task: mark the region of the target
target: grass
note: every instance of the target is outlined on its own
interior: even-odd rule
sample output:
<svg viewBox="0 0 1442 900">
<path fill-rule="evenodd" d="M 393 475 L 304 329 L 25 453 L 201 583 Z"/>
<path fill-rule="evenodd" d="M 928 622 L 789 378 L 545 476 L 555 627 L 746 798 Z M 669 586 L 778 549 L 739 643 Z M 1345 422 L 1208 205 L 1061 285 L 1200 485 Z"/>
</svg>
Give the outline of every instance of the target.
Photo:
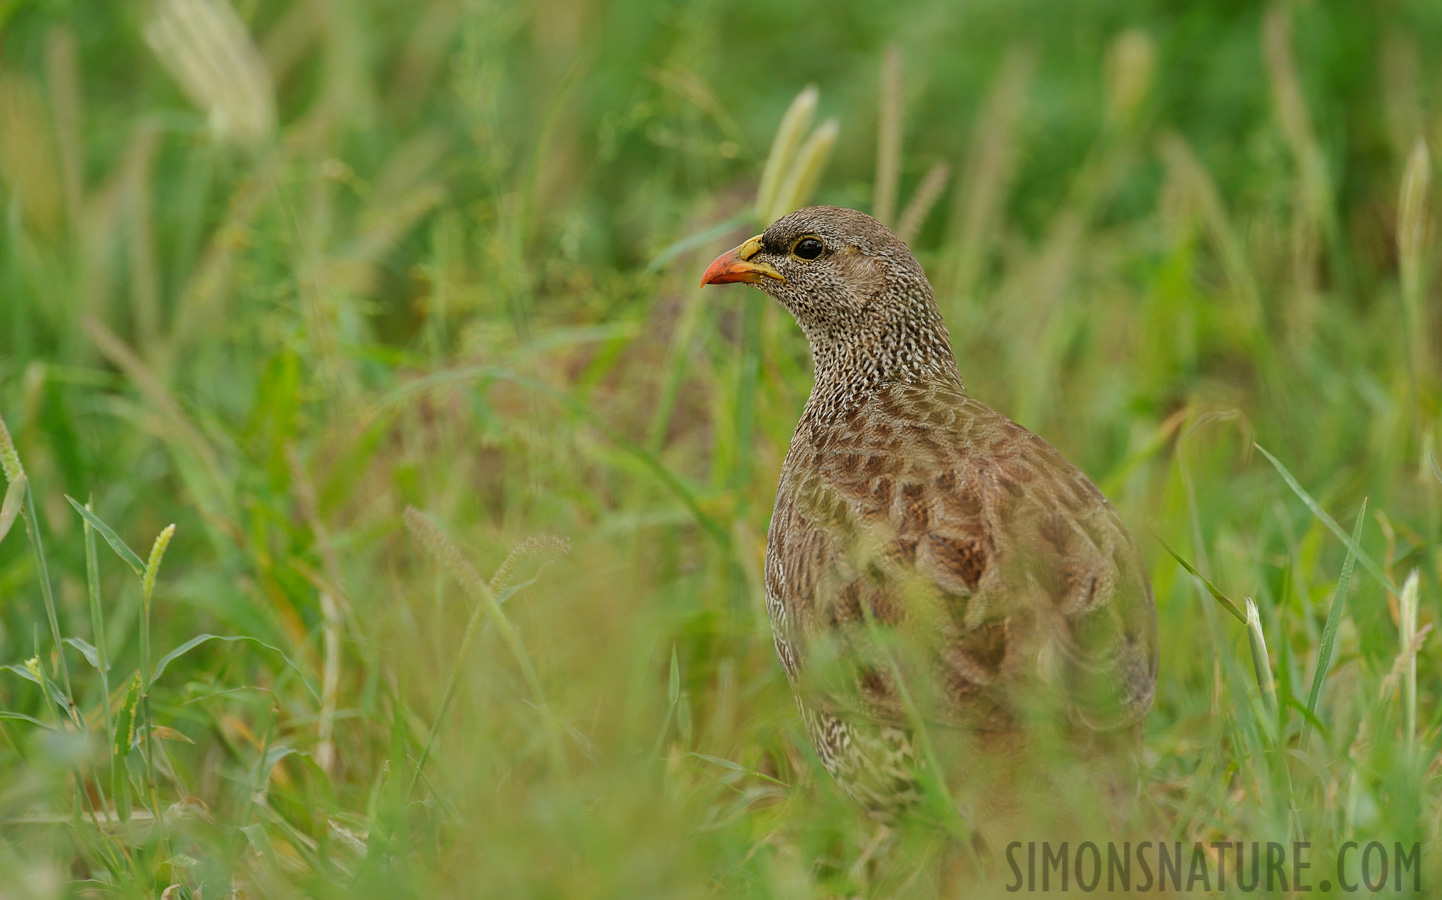
<svg viewBox="0 0 1442 900">
<path fill-rule="evenodd" d="M 933 277 L 970 391 L 1045 436 L 1103 486 L 1143 545 L 1158 602 L 1162 671 L 1146 734 L 1144 802 L 1163 841 L 1311 841 L 1316 874 L 1349 842 L 1420 843 L 1423 885 L 1438 885 L 1442 660 L 1436 641 L 1439 538 L 1436 157 L 1442 20 L 1432 4 L 1115 5 L 681 4 L 413 4 L 187 0 L 141 5 L 0 1 L 0 464 L 0 883 L 6 896 L 588 896 L 929 897 L 946 878 L 940 826 L 879 831 L 836 790 L 806 744 L 764 620 L 760 564 L 777 472 L 810 381 L 805 341 L 785 313 L 753 291 L 695 289 L 706 261 L 805 198 L 889 212 Z"/>
</svg>

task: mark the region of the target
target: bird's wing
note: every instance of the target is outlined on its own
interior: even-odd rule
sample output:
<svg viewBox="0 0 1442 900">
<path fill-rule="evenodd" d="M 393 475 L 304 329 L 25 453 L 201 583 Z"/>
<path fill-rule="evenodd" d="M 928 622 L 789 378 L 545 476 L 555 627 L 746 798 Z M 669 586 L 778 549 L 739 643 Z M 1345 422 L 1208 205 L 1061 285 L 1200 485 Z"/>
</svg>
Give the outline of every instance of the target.
<svg viewBox="0 0 1442 900">
<path fill-rule="evenodd" d="M 1045 441 L 957 390 L 898 386 L 882 392 L 848 423 L 815 435 L 791 473 L 807 473 L 783 483 L 771 534 L 782 552 L 768 562 L 768 599 L 789 619 L 777 631 L 778 650 L 794 676 L 801 653 L 821 660 L 813 680 L 832 701 L 888 722 L 904 722 L 906 695 L 950 722 L 998 731 L 1013 728 L 1037 699 L 1060 701 L 1070 716 L 1092 729 L 1110 729 L 1138 720 L 1150 706 L 1156 673 L 1155 610 L 1135 543 L 1116 514 L 1092 483 Z"/>
</svg>

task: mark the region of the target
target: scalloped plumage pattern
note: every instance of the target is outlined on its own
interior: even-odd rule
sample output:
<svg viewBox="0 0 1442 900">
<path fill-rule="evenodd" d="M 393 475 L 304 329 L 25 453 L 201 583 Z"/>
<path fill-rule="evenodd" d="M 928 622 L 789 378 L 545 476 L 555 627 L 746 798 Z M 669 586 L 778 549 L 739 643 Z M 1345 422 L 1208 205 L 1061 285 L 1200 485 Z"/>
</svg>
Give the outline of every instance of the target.
<svg viewBox="0 0 1442 900">
<path fill-rule="evenodd" d="M 1151 706 L 1157 670 L 1155 607 L 1135 541 L 1099 489 L 1048 443 L 965 393 L 930 285 L 910 250 L 879 222 L 857 211 L 813 206 L 777 221 L 763 234 L 760 259 L 787 277 L 759 286 L 789 309 L 809 336 L 817 378 L 784 462 L 767 543 L 765 590 L 776 650 L 794 689 L 812 742 L 826 768 L 849 793 L 872 811 L 892 810 L 916 796 L 915 716 L 967 734 L 976 746 L 1015 750 L 1039 708 L 1079 733 L 1131 733 Z M 818 259 L 804 261 L 789 252 L 802 237 L 818 237 L 828 248 Z"/>
</svg>

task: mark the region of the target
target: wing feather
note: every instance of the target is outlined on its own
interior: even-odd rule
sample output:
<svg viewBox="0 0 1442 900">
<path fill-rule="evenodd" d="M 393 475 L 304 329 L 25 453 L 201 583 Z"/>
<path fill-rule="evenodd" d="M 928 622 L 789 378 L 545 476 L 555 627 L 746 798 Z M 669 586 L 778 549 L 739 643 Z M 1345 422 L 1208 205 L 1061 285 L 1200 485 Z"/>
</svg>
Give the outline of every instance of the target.
<svg viewBox="0 0 1442 900">
<path fill-rule="evenodd" d="M 798 430 L 784 468 L 768 544 L 766 584 L 777 648 L 790 678 L 833 710 L 858 712 L 891 725 L 905 722 L 896 679 L 930 702 L 944 722 L 997 731 L 1013 728 L 1029 695 L 1051 691 L 1077 722 L 1100 731 L 1139 721 L 1151 704 L 1156 672 L 1155 608 L 1135 543 L 1115 511 L 1091 482 L 1044 440 L 954 388 L 897 386 L 879 392 L 857 416 L 826 429 Z"/>
</svg>

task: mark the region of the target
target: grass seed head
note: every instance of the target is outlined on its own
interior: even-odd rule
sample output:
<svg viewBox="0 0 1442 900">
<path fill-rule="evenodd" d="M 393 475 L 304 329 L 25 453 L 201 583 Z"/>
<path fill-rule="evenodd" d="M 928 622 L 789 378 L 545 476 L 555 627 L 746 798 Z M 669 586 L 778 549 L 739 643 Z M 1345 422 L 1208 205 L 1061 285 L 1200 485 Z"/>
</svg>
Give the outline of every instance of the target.
<svg viewBox="0 0 1442 900">
<path fill-rule="evenodd" d="M 152 49 L 192 101 L 208 112 L 213 131 L 245 145 L 258 146 L 272 139 L 277 119 L 272 79 L 266 64 L 237 13 L 225 0 L 162 0 L 151 23 L 146 27 L 145 36 Z"/>
<path fill-rule="evenodd" d="M 811 135 L 798 153 L 794 164 L 787 174 L 778 191 L 767 222 L 773 221 L 806 205 L 828 164 L 839 133 L 839 123 L 834 119 L 829 119 L 820 125 Z"/>
<path fill-rule="evenodd" d="M 1130 29 L 1117 36 L 1109 49 L 1107 64 L 1107 114 L 1113 122 L 1123 125 L 1132 121 L 1149 91 L 1154 68 L 1155 46 L 1149 35 L 1139 29 Z"/>
<path fill-rule="evenodd" d="M 25 477 L 25 473 L 12 439 L 3 419 L 0 417 L 0 471 L 3 471 L 7 484 L 15 482 Z"/>
<path fill-rule="evenodd" d="M 146 607 L 148 608 L 160 566 L 166 551 L 174 535 L 176 526 L 172 524 L 162 530 L 155 540 L 151 549 L 143 578 L 143 595 Z"/>
<path fill-rule="evenodd" d="M 1269 656 L 1257 606 L 1252 598 L 1245 598 L 1246 623 L 1249 637 L 1249 643 L 1255 676 L 1264 702 L 1269 712 L 1275 712 L 1276 696 Z"/>
<path fill-rule="evenodd" d="M 950 176 L 950 166 L 938 161 L 928 172 L 916 189 L 906 207 L 898 219 L 896 230 L 897 237 L 910 244 L 919 233 L 928 216 L 945 189 Z"/>
<path fill-rule="evenodd" d="M 777 195 L 815 115 L 819 94 L 816 86 L 808 86 L 799 93 L 788 108 L 781 121 L 766 161 L 758 188 L 756 210 L 758 218 L 763 225 L 768 224 L 777 217 L 774 213 Z"/>
<path fill-rule="evenodd" d="M 1401 188 L 1398 217 L 1398 244 L 1404 291 L 1415 293 L 1419 286 L 1427 228 L 1427 199 L 1430 177 L 1430 158 L 1425 140 L 1419 138 L 1408 157 Z"/>
</svg>

